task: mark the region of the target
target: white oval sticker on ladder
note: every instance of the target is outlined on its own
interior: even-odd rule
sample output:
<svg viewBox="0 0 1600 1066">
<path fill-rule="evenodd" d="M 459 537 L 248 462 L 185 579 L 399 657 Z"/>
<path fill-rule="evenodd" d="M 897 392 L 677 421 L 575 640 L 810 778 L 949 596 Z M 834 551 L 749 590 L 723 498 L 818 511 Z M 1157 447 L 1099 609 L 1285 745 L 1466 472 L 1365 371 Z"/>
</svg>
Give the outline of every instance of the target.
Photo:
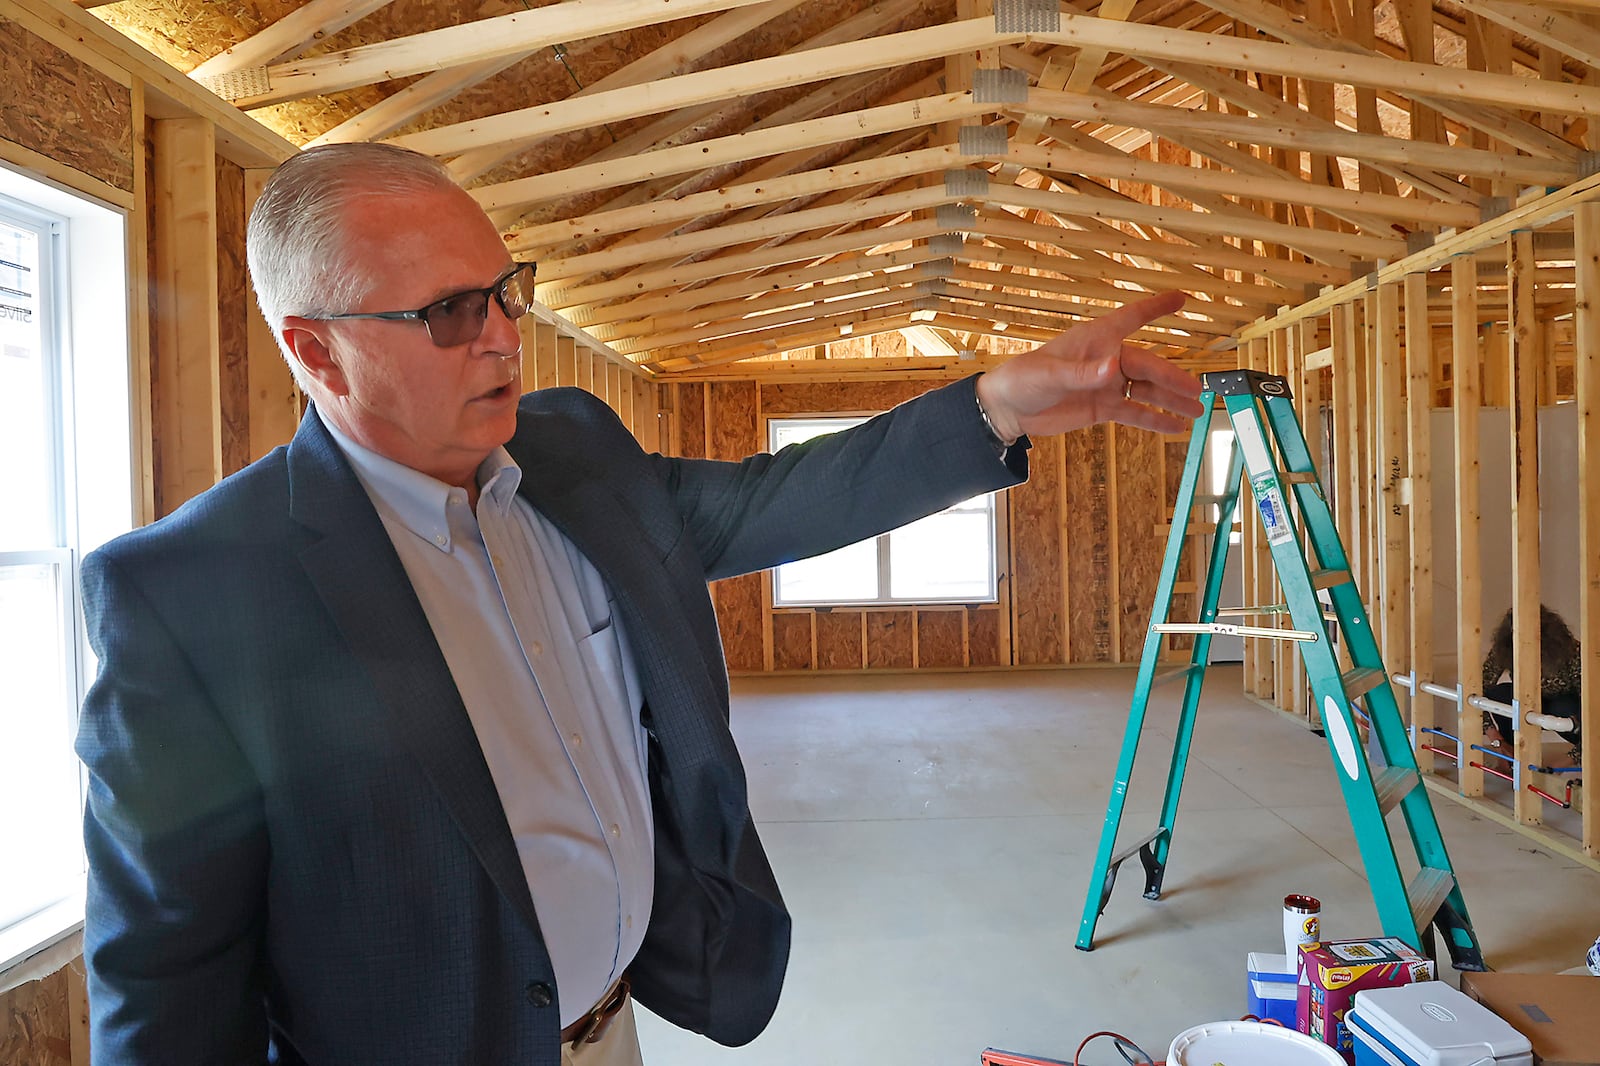
<svg viewBox="0 0 1600 1066">
<path fill-rule="evenodd" d="M 1325 696 L 1323 710 L 1325 728 L 1342 768 L 1352 781 L 1360 780 L 1360 764 L 1354 738 L 1351 733 L 1345 717 L 1340 711 L 1338 705 L 1331 696 Z"/>
</svg>

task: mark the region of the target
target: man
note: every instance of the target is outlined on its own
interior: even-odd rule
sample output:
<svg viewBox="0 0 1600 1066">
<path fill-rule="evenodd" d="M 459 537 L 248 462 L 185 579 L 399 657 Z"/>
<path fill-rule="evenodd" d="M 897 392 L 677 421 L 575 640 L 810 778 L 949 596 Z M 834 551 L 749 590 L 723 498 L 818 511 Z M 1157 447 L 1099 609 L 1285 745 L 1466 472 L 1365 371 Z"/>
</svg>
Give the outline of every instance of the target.
<svg viewBox="0 0 1600 1066">
<path fill-rule="evenodd" d="M 627 993 L 672 1022 L 733 1045 L 756 1037 L 774 1009 L 787 957 L 789 919 L 749 817 L 742 770 L 728 730 L 728 685 L 706 582 L 833 549 L 1025 476 L 1025 433 L 1056 432 L 1108 418 L 1170 432 L 1200 412 L 1192 377 L 1122 342 L 1127 331 L 1182 304 L 1176 293 L 1130 305 L 983 376 L 940 389 L 851 431 L 735 464 L 647 456 L 601 402 L 575 389 L 549 390 L 520 399 L 517 325 L 531 292 L 531 271 L 510 262 L 495 227 L 434 161 L 380 144 L 313 149 L 285 163 L 266 186 L 249 223 L 250 265 L 260 304 L 312 406 L 293 441 L 154 525 L 114 542 L 84 562 L 87 625 L 102 667 L 84 708 L 78 749 L 89 770 L 87 955 L 95 1061 L 107 1063 L 442 1063 L 610 1066 L 640 1061 Z"/>
</svg>

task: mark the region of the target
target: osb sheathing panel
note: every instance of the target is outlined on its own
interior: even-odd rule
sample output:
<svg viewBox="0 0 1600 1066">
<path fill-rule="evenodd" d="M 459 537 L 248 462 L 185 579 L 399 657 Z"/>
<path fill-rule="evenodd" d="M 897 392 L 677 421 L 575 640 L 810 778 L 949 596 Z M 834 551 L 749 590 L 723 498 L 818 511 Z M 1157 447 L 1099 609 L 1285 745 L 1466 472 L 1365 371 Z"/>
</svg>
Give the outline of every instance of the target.
<svg viewBox="0 0 1600 1066">
<path fill-rule="evenodd" d="M 946 667 L 959 667 L 965 665 L 963 653 L 963 610 L 930 610 L 917 611 L 918 666 L 923 668 Z"/>
<path fill-rule="evenodd" d="M 24 984 L 0 996 L 0 1063 L 17 1066 L 72 1066 L 70 1018 L 66 970 L 61 970 L 38 981 Z"/>
<path fill-rule="evenodd" d="M 867 614 L 867 664 L 869 668 L 909 669 L 914 665 L 913 644 L 915 625 L 914 611 L 873 611 Z"/>
<path fill-rule="evenodd" d="M 1069 598 L 1066 612 L 1072 662 L 1112 661 L 1111 628 L 1107 427 L 1102 425 L 1076 431 L 1064 437 L 1067 499 L 1065 540 Z"/>
<path fill-rule="evenodd" d="M 1000 614 L 998 609 L 971 609 L 966 612 L 968 635 L 968 665 L 975 667 L 1002 665 L 1002 658 L 1000 644 Z"/>
<path fill-rule="evenodd" d="M 1120 426 L 1116 430 L 1116 498 L 1120 626 L 1120 660 L 1139 661 L 1162 563 L 1161 541 L 1154 528 L 1162 519 L 1164 492 L 1161 438 L 1152 432 Z"/>
<path fill-rule="evenodd" d="M 773 665 L 775 670 L 808 670 L 813 668 L 812 653 L 812 617 L 810 613 L 794 613 L 783 612 L 772 615 Z"/>
<path fill-rule="evenodd" d="M 716 613 L 729 669 L 743 671 L 760 671 L 764 669 L 763 639 L 761 621 L 761 574 L 749 574 L 715 582 Z"/>
<path fill-rule="evenodd" d="M 705 423 L 705 386 L 701 384 L 673 386 L 675 393 L 673 400 L 675 407 L 674 421 L 677 435 L 677 454 L 684 457 L 697 458 L 706 458 Z"/>
<path fill-rule="evenodd" d="M 821 670 L 852 670 L 861 668 L 863 661 L 863 614 L 859 611 L 834 611 L 818 612 L 816 616 L 817 668 Z"/>
<path fill-rule="evenodd" d="M 1062 441 L 1056 436 L 1035 441 L 1030 458 L 1030 481 L 1007 492 L 1012 524 L 1010 536 L 1014 559 L 1012 596 L 1015 612 L 1014 640 L 1019 664 L 1059 663 L 1063 661 L 1062 612 L 1059 575 L 1062 564 L 1061 516 L 1063 484 L 1061 474 Z"/>
<path fill-rule="evenodd" d="M 926 381 L 894 381 L 794 383 L 761 386 L 760 400 L 762 413 L 768 416 L 783 416 L 837 412 L 874 412 L 887 409 L 929 391 L 941 383 Z"/>
<path fill-rule="evenodd" d="M 6 18 L 0 18 L 0 136 L 124 191 L 133 191 L 133 111 L 131 90 Z"/>
<path fill-rule="evenodd" d="M 221 375 L 220 414 L 222 469 L 225 476 L 243 468 L 252 458 L 249 451 L 248 322 L 250 293 L 245 252 L 244 172 L 239 166 L 219 157 L 217 161 L 217 254 Z"/>
<path fill-rule="evenodd" d="M 729 669 L 758 672 L 764 669 L 761 581 L 766 580 L 763 575 L 752 574 L 716 583 L 717 612 Z M 757 392 L 751 382 L 710 383 L 708 394 L 711 433 L 707 445 L 707 457 L 715 459 L 737 460 L 754 451 Z"/>
<path fill-rule="evenodd" d="M 714 459 L 740 459 L 757 450 L 757 390 L 754 383 L 745 381 L 732 382 L 714 382 L 709 385 L 709 414 L 710 438 L 707 444 L 707 456 Z"/>
</svg>

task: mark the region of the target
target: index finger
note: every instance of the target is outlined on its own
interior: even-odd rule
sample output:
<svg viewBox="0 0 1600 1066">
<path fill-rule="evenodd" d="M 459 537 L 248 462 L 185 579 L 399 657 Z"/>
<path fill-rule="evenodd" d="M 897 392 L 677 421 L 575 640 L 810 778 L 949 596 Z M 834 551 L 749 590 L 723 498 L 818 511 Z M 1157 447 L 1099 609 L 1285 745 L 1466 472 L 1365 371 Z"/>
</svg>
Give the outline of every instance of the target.
<svg viewBox="0 0 1600 1066">
<path fill-rule="evenodd" d="M 1155 320 L 1178 311 L 1186 301 L 1186 295 L 1178 291 L 1166 291 L 1125 304 L 1096 319 L 1096 325 L 1125 337 Z"/>
</svg>

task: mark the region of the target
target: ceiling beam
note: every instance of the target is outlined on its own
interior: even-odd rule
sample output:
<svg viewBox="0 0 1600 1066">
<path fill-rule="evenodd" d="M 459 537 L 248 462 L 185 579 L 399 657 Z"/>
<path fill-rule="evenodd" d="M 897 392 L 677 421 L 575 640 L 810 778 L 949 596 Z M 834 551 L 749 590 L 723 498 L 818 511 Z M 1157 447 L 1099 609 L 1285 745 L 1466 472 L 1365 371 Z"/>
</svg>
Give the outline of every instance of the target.
<svg viewBox="0 0 1600 1066">
<path fill-rule="evenodd" d="M 492 17 L 268 67 L 266 91 L 236 100 L 241 108 L 254 108 L 311 96 L 324 95 L 402 77 L 534 51 L 546 47 L 663 22 L 760 3 L 767 0 L 564 0 L 541 7 Z"/>
<path fill-rule="evenodd" d="M 1250 144 L 1279 146 L 1358 159 L 1400 163 L 1450 173 L 1462 173 L 1525 184 L 1564 185 L 1577 178 L 1577 164 L 1450 145 L 1414 142 L 1378 135 L 1291 127 L 1258 117 L 1176 109 L 1101 97 L 1091 98 L 1039 90 L 1031 91 L 1026 105 L 1009 105 L 1027 111 L 1040 111 L 1059 118 L 1138 127 L 1165 135 L 1168 131 L 1198 133 Z"/>
<path fill-rule="evenodd" d="M 943 227 L 929 220 L 881 228 L 871 232 L 853 232 L 819 240 L 790 244 L 740 255 L 647 271 L 621 279 L 564 289 L 551 285 L 538 290 L 538 300 L 556 310 L 577 304 L 593 303 L 701 282 L 737 273 L 901 242 L 922 240 L 945 231 Z"/>
<path fill-rule="evenodd" d="M 949 119 L 973 118 L 993 112 L 995 105 L 973 103 L 970 91 L 904 102 L 645 152 L 631 158 L 601 162 L 467 190 L 486 210 L 495 211 L 570 195 L 574 189 L 590 190 L 613 187 L 670 175 L 689 173 L 748 160 L 914 128 Z"/>
<path fill-rule="evenodd" d="M 1146 183 L 1180 194 L 1199 189 L 1239 198 L 1267 198 L 1319 208 L 1340 209 L 1393 221 L 1421 222 L 1429 227 L 1468 227 L 1481 221 L 1480 212 L 1469 207 L 1413 197 L 1391 196 L 1319 185 L 1285 175 L 1276 178 L 1182 165 L 1153 162 L 1122 154 L 1115 156 L 1068 147 L 1012 145 L 1006 157 L 1020 164 L 1042 170 L 1064 171 L 1105 179 Z"/>
<path fill-rule="evenodd" d="M 1513 100 L 1500 105 L 1511 109 L 1509 113 L 1458 102 L 1425 92 L 1411 91 L 1408 95 L 1433 110 L 1466 126 L 1489 132 L 1506 143 L 1535 155 L 1575 160 L 1580 150 L 1552 134 L 1517 116 L 1516 110 L 1526 106 Z M 1268 0 L 1218 0 L 1212 6 L 1284 41 L 1397 62 L 1397 57 L 1386 55 L 1294 15 Z M 1299 77 L 1326 82 L 1339 80 L 1317 69 L 1312 77 L 1309 69 Z M 1379 89 L 1404 91 L 1404 85 L 1378 86 Z M 1453 71 L 1458 68 L 1436 68 L 1442 71 Z"/>
<path fill-rule="evenodd" d="M 887 196 L 875 196 L 832 206 L 804 209 L 735 225 L 724 225 L 637 244 L 629 244 L 596 252 L 543 262 L 539 271 L 541 279 L 550 282 L 633 267 L 650 268 L 650 264 L 684 257 L 700 252 L 726 248 L 738 242 L 784 236 L 815 227 L 840 225 L 931 208 L 956 201 L 941 185 Z"/>
<path fill-rule="evenodd" d="M 393 143 L 436 156 L 453 155 L 503 141 L 533 139 L 713 101 L 747 97 L 755 93 L 937 58 L 965 48 L 1024 40 L 1023 34 L 997 34 L 991 28 L 993 19 L 975 20 L 920 28 L 695 72 L 587 96 L 548 103 L 434 128 L 393 139 Z"/>
<path fill-rule="evenodd" d="M 1458 0 L 1466 10 L 1494 22 L 1536 42 L 1551 47 L 1592 67 L 1600 67 L 1600 32 L 1576 18 L 1549 11 L 1544 4 L 1513 3 L 1506 0 Z"/>
<path fill-rule="evenodd" d="M 188 72 L 188 76 L 202 83 L 220 76 L 262 66 L 297 55 L 320 39 L 336 33 L 387 4 L 392 0 L 309 0 L 304 4 L 260 31 L 207 60 Z"/>
</svg>

